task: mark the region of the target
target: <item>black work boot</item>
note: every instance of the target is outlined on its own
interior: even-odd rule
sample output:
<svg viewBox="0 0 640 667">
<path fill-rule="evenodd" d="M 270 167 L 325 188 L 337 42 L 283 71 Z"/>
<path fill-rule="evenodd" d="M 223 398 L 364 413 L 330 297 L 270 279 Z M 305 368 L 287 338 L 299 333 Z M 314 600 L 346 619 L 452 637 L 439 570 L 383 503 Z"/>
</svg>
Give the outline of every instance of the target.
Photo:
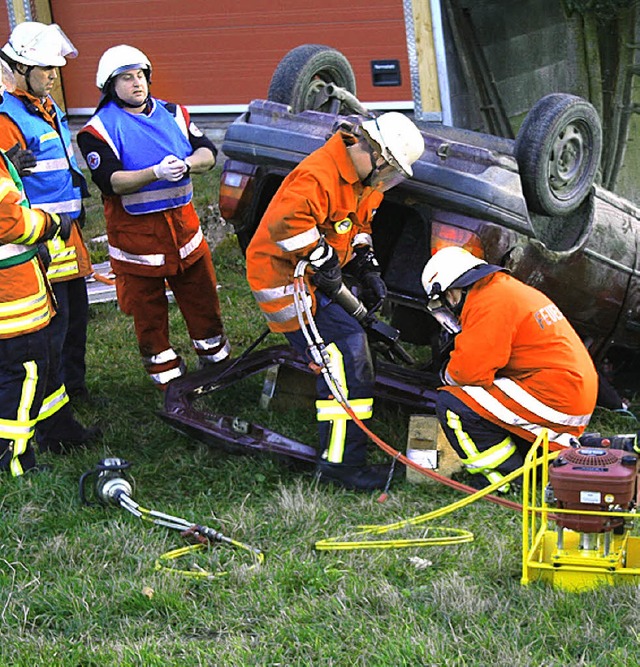
<svg viewBox="0 0 640 667">
<path fill-rule="evenodd" d="M 87 446 L 92 444 L 102 436 L 102 430 L 97 426 L 93 426 L 85 428 L 77 422 L 77 427 L 71 432 L 67 432 L 58 436 L 57 434 L 49 434 L 43 438 L 37 438 L 38 445 L 40 453 L 47 452 L 55 454 L 64 454 L 68 453 L 72 450 Z"/>
<path fill-rule="evenodd" d="M 363 491 L 371 491 L 385 488 L 389 477 L 390 465 L 352 465 L 331 463 L 322 461 L 317 464 L 316 472 L 319 482 L 338 485 L 348 490 Z"/>
</svg>

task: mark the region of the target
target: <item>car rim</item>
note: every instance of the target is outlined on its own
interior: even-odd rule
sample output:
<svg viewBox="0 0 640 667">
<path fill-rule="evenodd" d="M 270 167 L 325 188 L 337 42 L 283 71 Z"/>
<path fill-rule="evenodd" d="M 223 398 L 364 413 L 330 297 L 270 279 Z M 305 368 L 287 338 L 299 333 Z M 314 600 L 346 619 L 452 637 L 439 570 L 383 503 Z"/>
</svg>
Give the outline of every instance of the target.
<svg viewBox="0 0 640 667">
<path fill-rule="evenodd" d="M 323 99 L 322 92 L 326 85 L 327 82 L 317 74 L 309 83 L 305 96 L 305 103 L 304 108 L 308 109 L 317 110 L 321 110 L 321 103 Z"/>
<path fill-rule="evenodd" d="M 549 160 L 549 183 L 552 190 L 559 199 L 567 199 L 571 197 L 576 187 L 582 179 L 588 167 L 588 137 L 589 131 L 586 123 L 574 121 L 566 125 L 558 135 L 553 144 Z"/>
</svg>

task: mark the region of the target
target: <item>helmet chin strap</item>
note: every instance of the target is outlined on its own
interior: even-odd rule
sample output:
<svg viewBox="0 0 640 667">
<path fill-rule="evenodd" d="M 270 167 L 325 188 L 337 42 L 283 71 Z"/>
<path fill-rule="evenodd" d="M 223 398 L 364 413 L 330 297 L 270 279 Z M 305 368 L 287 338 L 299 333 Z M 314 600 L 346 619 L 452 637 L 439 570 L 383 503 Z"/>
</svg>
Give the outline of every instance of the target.
<svg viewBox="0 0 640 667">
<path fill-rule="evenodd" d="M 20 63 L 16 63 L 15 67 L 15 71 L 23 77 L 25 81 L 26 85 L 26 89 L 28 93 L 34 97 L 40 97 L 34 91 L 31 85 L 30 76 L 35 66 L 31 66 Z M 24 71 L 20 71 L 22 67 L 25 67 Z"/>
<path fill-rule="evenodd" d="M 368 154 L 371 166 L 371 170 L 367 175 L 362 181 L 363 185 L 366 187 L 370 186 L 372 180 L 378 169 L 377 165 L 377 161 L 374 157 L 374 152 L 370 145 L 367 142 L 368 150 Z"/>
</svg>

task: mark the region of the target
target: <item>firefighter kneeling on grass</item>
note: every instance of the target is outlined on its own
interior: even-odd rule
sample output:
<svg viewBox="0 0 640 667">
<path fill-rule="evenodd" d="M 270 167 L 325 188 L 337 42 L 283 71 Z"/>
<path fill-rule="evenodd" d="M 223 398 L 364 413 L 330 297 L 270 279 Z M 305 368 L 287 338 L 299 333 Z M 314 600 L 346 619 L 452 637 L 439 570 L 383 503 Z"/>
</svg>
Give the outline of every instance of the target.
<svg viewBox="0 0 640 667">
<path fill-rule="evenodd" d="M 455 334 L 454 347 L 442 376 L 446 385 L 439 390 L 436 409 L 439 422 L 468 472 L 472 474 L 472 486 L 479 488 L 499 482 L 504 475 L 522 467 L 527 449 L 544 428 L 548 429 L 551 448 L 571 446 L 571 439 L 581 435 L 588 424 L 596 402 L 598 382 L 595 368 L 587 350 L 577 334 L 556 305 L 544 294 L 511 276 L 501 267 L 489 264 L 458 246 L 440 249 L 427 263 L 422 274 L 422 283 L 427 295 L 429 311 L 449 333 Z M 499 490 L 507 492 L 510 485 L 504 484 Z"/>
</svg>

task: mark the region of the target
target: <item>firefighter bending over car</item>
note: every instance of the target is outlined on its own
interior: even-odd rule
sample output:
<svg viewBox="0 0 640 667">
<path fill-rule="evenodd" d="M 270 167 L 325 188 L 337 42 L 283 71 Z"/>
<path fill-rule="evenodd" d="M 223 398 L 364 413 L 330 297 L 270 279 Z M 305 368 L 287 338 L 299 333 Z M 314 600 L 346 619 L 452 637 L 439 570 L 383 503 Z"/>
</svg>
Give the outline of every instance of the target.
<svg viewBox="0 0 640 667">
<path fill-rule="evenodd" d="M 96 82 L 103 95 L 94 115 L 79 133 L 77 139 L 94 181 L 102 192 L 111 266 L 115 274 L 118 303 L 124 313 L 133 316 L 138 345 L 147 372 L 158 388 L 165 389 L 168 382 L 186 373 L 186 365 L 172 347 L 169 338 L 168 304 L 165 281 L 172 290 L 185 321 L 200 365 L 216 364 L 229 356 L 230 346 L 223 329 L 215 273 L 210 252 L 192 201 L 193 189 L 190 173 L 203 173 L 214 167 L 217 152 L 215 146 L 192 122 L 185 107 L 153 98 L 149 92 L 152 68 L 147 56 L 135 47 L 120 45 L 108 49 L 99 60 Z"/>
<path fill-rule="evenodd" d="M 544 428 L 548 429 L 551 448 L 567 447 L 585 431 L 596 403 L 598 380 L 592 360 L 582 341 L 556 305 L 544 294 L 511 276 L 501 267 L 489 264 L 460 247 L 447 247 L 438 251 L 427 263 L 422 274 L 422 283 L 427 295 L 429 310 L 448 333 L 455 335 L 454 346 L 442 376 L 446 385 L 438 392 L 437 415 L 449 441 L 472 476 L 472 486 L 479 488 L 499 482 L 508 473 L 522 467 L 527 449 Z M 505 493 L 510 487 L 506 484 L 499 489 Z"/>
<path fill-rule="evenodd" d="M 401 180 L 412 175 L 411 165 L 424 151 L 424 141 L 419 130 L 410 119 L 396 111 L 336 131 L 323 146 L 309 155 L 286 177 L 270 203 L 247 250 L 247 279 L 271 331 L 283 333 L 295 349 L 305 356 L 308 347 L 295 312 L 293 292 L 294 269 L 301 260 L 309 260 L 312 275 L 305 275 L 305 284 L 317 327 L 330 355 L 332 375 L 339 380 L 352 407 L 360 419 L 370 419 L 373 409 L 374 372 L 366 335 L 360 323 L 333 300 L 342 285 L 342 267 L 346 267 L 361 285 L 363 302 L 371 312 L 380 306 L 386 295 L 386 288 L 372 247 L 371 222 L 385 191 Z M 317 415 L 320 439 L 320 452 L 317 468 L 319 480 L 356 490 L 385 488 L 389 467 L 366 465 L 367 437 L 347 415 L 337 400 L 330 394 L 323 378 L 319 377 L 317 385 Z"/>
</svg>

